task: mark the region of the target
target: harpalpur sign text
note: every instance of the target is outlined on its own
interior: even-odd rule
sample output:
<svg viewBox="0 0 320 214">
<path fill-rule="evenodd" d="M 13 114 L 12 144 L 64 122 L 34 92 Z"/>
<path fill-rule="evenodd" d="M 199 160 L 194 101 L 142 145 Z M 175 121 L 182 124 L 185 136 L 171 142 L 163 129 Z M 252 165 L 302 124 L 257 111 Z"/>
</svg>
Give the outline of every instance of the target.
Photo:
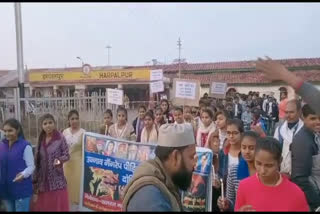
<svg viewBox="0 0 320 214">
<path fill-rule="evenodd" d="M 87 82 L 98 81 L 105 82 L 126 81 L 130 81 L 134 80 L 141 81 L 150 81 L 150 69 L 120 69 L 116 70 L 102 70 L 92 71 L 87 75 L 80 71 L 74 71 L 52 72 L 30 71 L 29 76 L 29 83 L 37 83 L 58 82 L 75 82 L 73 81 L 82 82 Z"/>
</svg>

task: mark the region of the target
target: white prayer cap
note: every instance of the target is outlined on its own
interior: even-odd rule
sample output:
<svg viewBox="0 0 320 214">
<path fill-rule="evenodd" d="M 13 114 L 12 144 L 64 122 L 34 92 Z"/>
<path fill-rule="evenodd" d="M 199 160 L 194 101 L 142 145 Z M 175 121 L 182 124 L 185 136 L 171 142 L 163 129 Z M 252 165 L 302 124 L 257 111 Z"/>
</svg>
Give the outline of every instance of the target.
<svg viewBox="0 0 320 214">
<path fill-rule="evenodd" d="M 183 123 L 185 124 L 165 124 L 160 127 L 159 132 L 158 142 L 158 146 L 169 147 L 181 147 L 195 144 L 195 140 L 194 133 L 192 125 L 188 123 Z"/>
</svg>

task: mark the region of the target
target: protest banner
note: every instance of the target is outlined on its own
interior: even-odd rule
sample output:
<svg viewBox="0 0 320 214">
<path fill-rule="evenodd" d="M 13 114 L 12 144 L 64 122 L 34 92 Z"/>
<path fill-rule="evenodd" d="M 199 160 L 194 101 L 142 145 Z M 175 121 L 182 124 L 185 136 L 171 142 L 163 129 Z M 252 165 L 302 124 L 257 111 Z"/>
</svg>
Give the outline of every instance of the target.
<svg viewBox="0 0 320 214">
<path fill-rule="evenodd" d="M 210 96 L 213 97 L 223 99 L 226 97 L 227 87 L 227 83 L 216 82 L 212 82 L 210 86 Z"/>
<path fill-rule="evenodd" d="M 212 164 L 213 154 L 211 150 L 206 148 L 198 147 L 196 148 L 197 158 L 197 163 L 194 173 L 193 171 L 192 182 L 190 188 L 186 191 L 182 193 L 182 199 L 183 203 L 184 211 L 191 212 L 197 212 L 212 211 L 212 174 L 211 172 L 212 168 Z"/>
<path fill-rule="evenodd" d="M 131 178 L 136 167 L 143 161 L 154 158 L 154 153 L 155 145 L 151 144 L 145 144 L 116 139 L 106 136 L 94 133 L 86 132 L 83 138 L 83 157 L 84 167 L 82 173 L 82 179 L 80 193 L 80 202 L 79 206 L 81 211 L 122 211 L 122 196 L 124 188 Z"/>
<path fill-rule="evenodd" d="M 180 105 L 185 106 L 183 105 L 193 106 L 197 106 L 199 105 L 200 91 L 200 82 L 195 80 L 173 79 L 173 88 L 174 96 L 173 101 L 172 101 L 174 105 Z"/>
<path fill-rule="evenodd" d="M 113 104 L 119 105 L 123 105 L 123 90 L 115 89 L 109 89 L 108 87 L 107 92 L 107 99 L 108 103 Z"/>
<path fill-rule="evenodd" d="M 150 75 L 150 81 L 156 81 L 163 80 L 163 71 L 162 69 L 159 69 L 155 70 L 151 70 Z"/>
<path fill-rule="evenodd" d="M 164 90 L 164 85 L 163 81 L 154 81 L 156 82 L 151 82 L 150 85 L 150 92 L 153 93 L 163 92 Z"/>
<path fill-rule="evenodd" d="M 122 211 L 122 201 L 124 188 L 129 182 L 132 177 L 135 170 L 141 162 L 155 158 L 155 144 L 145 144 L 122 140 L 123 139 L 115 139 L 111 137 L 90 132 L 86 132 L 83 137 L 83 166 L 81 181 L 79 211 Z M 198 160 L 196 169 L 193 174 L 192 180 L 192 184 L 188 191 L 182 193 L 183 204 L 185 209 L 189 211 L 211 211 L 211 199 L 212 191 L 211 176 L 212 154 L 211 150 L 203 148 L 196 147 Z"/>
</svg>

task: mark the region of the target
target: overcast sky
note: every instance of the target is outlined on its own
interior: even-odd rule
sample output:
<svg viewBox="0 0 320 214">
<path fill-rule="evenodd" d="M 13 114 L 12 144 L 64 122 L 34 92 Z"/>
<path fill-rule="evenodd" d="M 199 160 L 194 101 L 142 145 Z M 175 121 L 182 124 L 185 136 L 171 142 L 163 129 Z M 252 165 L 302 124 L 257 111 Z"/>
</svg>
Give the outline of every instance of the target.
<svg viewBox="0 0 320 214">
<path fill-rule="evenodd" d="M 75 57 L 80 56 L 85 62 L 94 66 L 107 65 L 107 45 L 112 45 L 110 57 L 111 65 L 143 65 L 155 58 L 167 64 L 171 63 L 178 55 L 177 41 L 180 35 L 182 42 L 182 58 L 186 58 L 187 62 L 192 63 L 213 62 L 255 59 L 259 56 L 268 55 L 274 58 L 295 58 L 320 57 L 320 3 L 315 3 L 22 3 L 22 10 L 24 57 L 24 63 L 30 68 L 36 68 L 81 66 L 80 61 Z M 14 3 L 0 3 L 0 69 L 16 69 L 16 43 L 14 13 Z"/>
</svg>

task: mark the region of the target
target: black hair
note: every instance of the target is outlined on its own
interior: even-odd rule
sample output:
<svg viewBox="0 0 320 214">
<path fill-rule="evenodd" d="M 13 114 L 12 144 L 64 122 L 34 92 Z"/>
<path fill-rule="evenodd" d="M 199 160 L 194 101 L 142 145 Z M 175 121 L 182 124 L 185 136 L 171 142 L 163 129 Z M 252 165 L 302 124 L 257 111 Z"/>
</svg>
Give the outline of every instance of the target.
<svg viewBox="0 0 320 214">
<path fill-rule="evenodd" d="M 202 111 L 202 115 L 203 113 L 207 113 L 212 120 L 213 120 L 214 115 L 212 111 L 209 109 L 205 109 Z"/>
<path fill-rule="evenodd" d="M 44 120 L 49 119 L 53 121 L 55 124 L 55 120 L 53 116 L 54 115 L 52 115 L 48 113 L 46 114 L 45 114 L 41 117 L 39 121 L 40 121 L 41 130 L 38 140 L 37 149 L 35 157 L 36 161 L 35 162 L 36 170 L 39 170 L 40 168 L 41 158 L 40 151 L 41 147 L 41 143 L 44 139 L 46 135 L 46 134 L 42 127 L 42 122 L 43 124 Z"/>
<path fill-rule="evenodd" d="M 174 111 L 181 111 L 182 114 L 183 112 L 183 111 L 182 107 L 176 107 L 175 106 Z"/>
<path fill-rule="evenodd" d="M 72 116 L 74 114 L 79 117 L 79 112 L 76 110 L 75 109 L 71 110 L 68 114 L 68 121 Z"/>
<path fill-rule="evenodd" d="M 105 145 L 107 146 L 103 149 L 108 148 L 109 145 L 112 144 L 114 145 L 112 146 L 115 146 L 115 142 L 114 141 L 110 141 Z"/>
<path fill-rule="evenodd" d="M 164 101 L 166 103 L 168 107 L 167 108 L 166 112 L 164 112 L 165 115 L 168 111 L 169 113 L 170 104 L 169 106 L 169 101 L 166 99 L 162 99 L 160 102 L 160 106 Z"/>
<path fill-rule="evenodd" d="M 257 141 L 260 137 L 259 134 L 253 131 L 245 131 L 242 136 L 242 139 L 244 139 L 244 137 L 249 137 L 253 138 Z"/>
<path fill-rule="evenodd" d="M 22 126 L 20 122 L 17 120 L 13 118 L 11 119 L 9 119 L 4 122 L 3 126 L 6 126 L 7 125 L 13 128 L 18 131 L 18 138 L 20 138 L 25 139 Z"/>
<path fill-rule="evenodd" d="M 302 114 L 305 119 L 307 117 L 311 114 L 316 115 L 315 111 L 311 108 L 309 104 L 305 104 L 302 108 Z"/>
<path fill-rule="evenodd" d="M 75 114 L 78 118 L 79 116 L 79 112 L 76 110 L 75 109 L 71 110 L 68 114 L 68 126 L 71 127 L 71 125 L 69 121 L 73 114 L 74 115 Z"/>
<path fill-rule="evenodd" d="M 108 114 L 112 117 L 113 117 L 113 113 L 112 113 L 111 109 L 107 109 L 104 113 L 104 114 Z"/>
<path fill-rule="evenodd" d="M 208 108 L 211 110 L 213 114 L 214 117 L 214 113 L 218 111 L 217 110 L 216 106 L 212 105 Z M 212 116 L 212 118 L 213 118 L 213 117 Z"/>
<path fill-rule="evenodd" d="M 189 146 L 177 147 L 171 147 L 157 146 L 155 150 L 155 155 L 159 158 L 161 162 L 165 162 L 167 159 L 168 161 L 168 159 L 170 155 L 174 150 L 179 150 L 177 151 L 184 152 L 182 151 L 188 147 Z"/>
<path fill-rule="evenodd" d="M 141 105 L 138 107 L 138 111 L 140 111 L 140 109 L 145 109 L 143 110 L 147 111 L 147 109 L 145 105 Z"/>
<path fill-rule="evenodd" d="M 223 109 L 219 111 L 214 114 L 214 121 L 216 121 L 218 116 L 221 115 L 221 114 L 225 116 L 228 121 L 230 119 L 230 115 L 229 112 L 224 109 Z"/>
<path fill-rule="evenodd" d="M 272 154 L 275 160 L 279 162 L 280 164 L 281 160 L 282 150 L 280 144 L 278 140 L 272 137 L 265 137 L 263 138 L 259 138 L 257 142 L 255 153 L 257 154 L 260 150 L 263 150 L 268 152 Z"/>
<path fill-rule="evenodd" d="M 120 112 L 124 112 L 126 116 L 127 120 L 128 118 L 127 110 L 123 107 L 121 106 L 119 106 L 117 110 L 117 114 Z"/>
<path fill-rule="evenodd" d="M 183 112 L 184 114 L 186 109 L 190 109 L 191 113 L 192 111 L 192 107 L 190 106 L 184 106 L 183 108 Z"/>
<path fill-rule="evenodd" d="M 154 115 L 153 112 L 149 110 L 149 111 L 146 112 L 145 117 L 145 119 L 148 115 L 154 122 L 155 117 L 154 119 Z"/>
<path fill-rule="evenodd" d="M 244 132 L 244 125 L 242 120 L 238 119 L 232 119 L 227 121 L 227 126 L 234 125 L 238 128 L 239 132 L 242 133 Z"/>
<path fill-rule="evenodd" d="M 254 107 L 251 112 L 254 116 L 255 118 L 259 118 L 262 113 L 262 111 L 256 107 Z"/>
<path fill-rule="evenodd" d="M 154 112 L 156 113 L 157 111 L 161 111 L 162 115 L 163 113 L 163 111 L 161 107 L 157 107 Z"/>
<path fill-rule="evenodd" d="M 296 99 L 291 99 L 293 100 L 289 100 L 287 103 L 287 105 L 290 103 L 294 104 L 296 107 L 297 111 L 300 111 L 301 109 L 301 102 L 300 101 Z"/>
</svg>

